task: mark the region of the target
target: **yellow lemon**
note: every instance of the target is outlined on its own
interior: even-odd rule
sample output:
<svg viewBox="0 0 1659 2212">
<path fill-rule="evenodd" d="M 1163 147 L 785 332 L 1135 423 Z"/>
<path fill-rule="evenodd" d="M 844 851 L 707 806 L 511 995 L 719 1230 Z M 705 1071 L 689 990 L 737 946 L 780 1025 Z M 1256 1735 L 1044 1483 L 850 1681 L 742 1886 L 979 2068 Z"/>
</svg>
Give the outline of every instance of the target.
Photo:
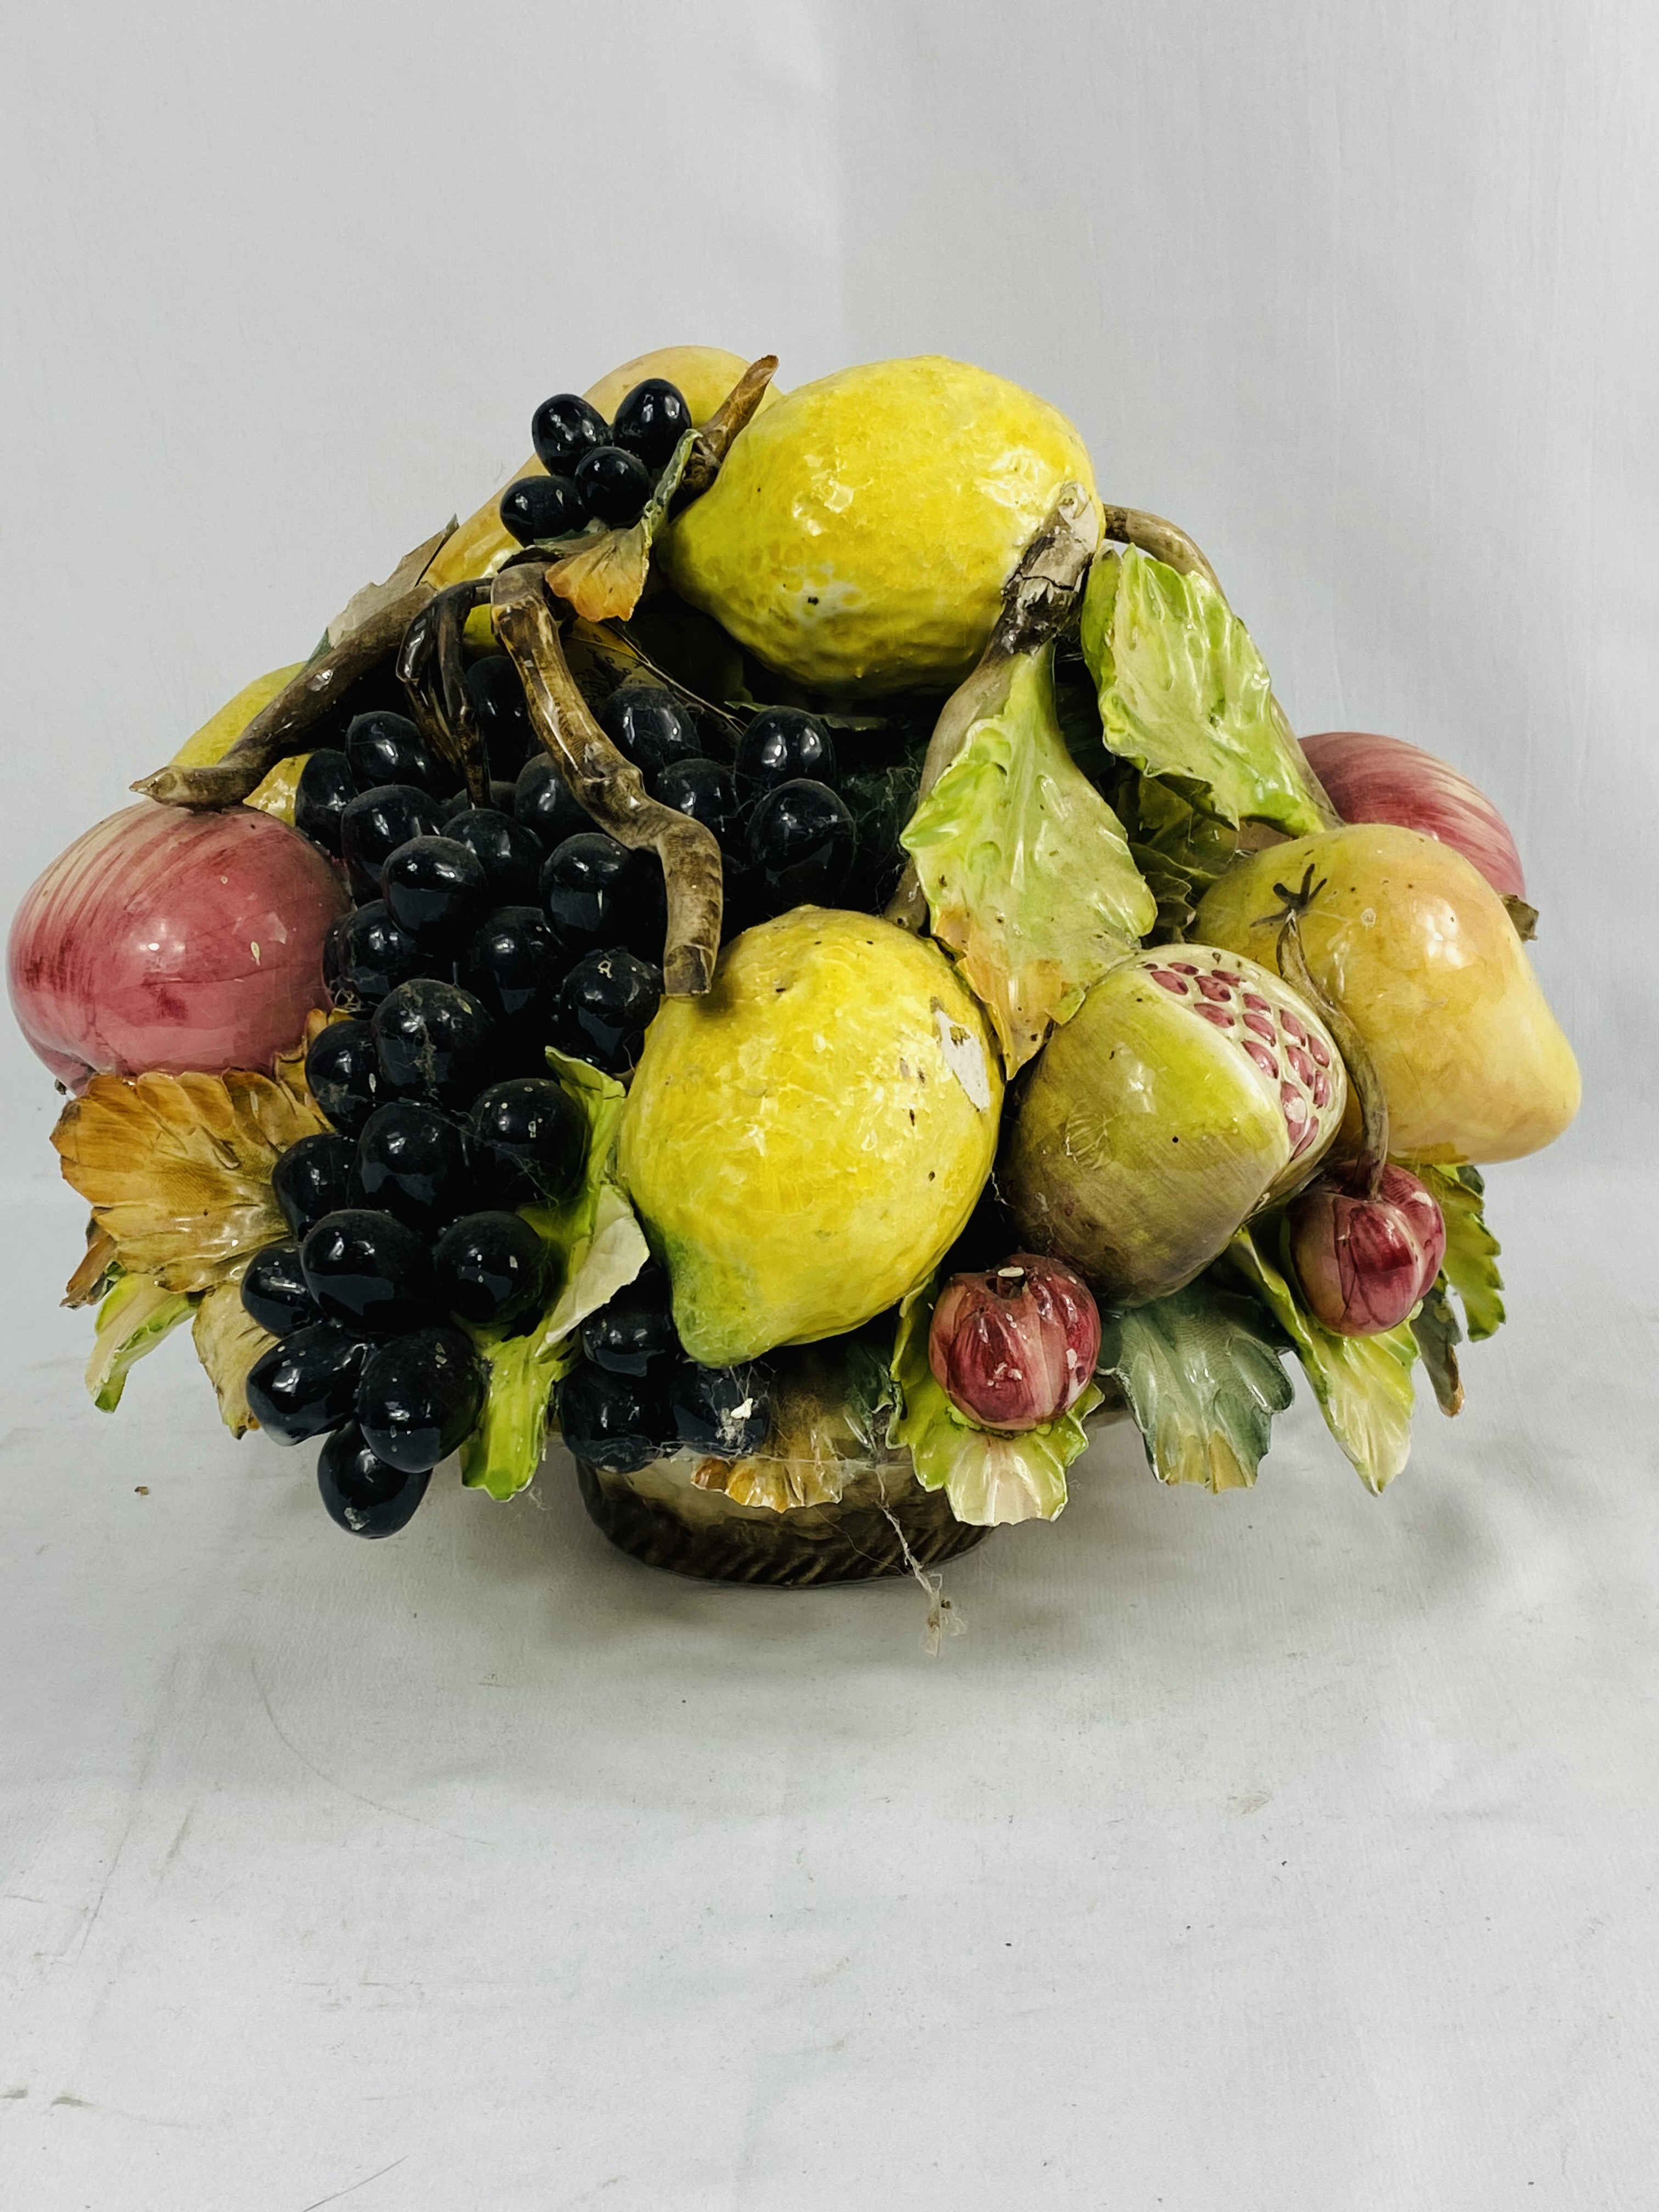
<svg viewBox="0 0 1659 2212">
<path fill-rule="evenodd" d="M 1000 1065 L 980 1010 L 937 946 L 878 919 L 806 906 L 745 932 L 724 951 L 707 998 L 667 1000 L 650 1028 L 622 1120 L 618 1168 L 651 1240 L 671 1273 L 676 1323 L 688 1354 L 704 1365 L 729 1365 L 784 1344 L 811 1341 L 854 1329 L 897 1302 L 936 1267 L 970 1215 L 994 1160 L 1002 1094 Z"/>
<path fill-rule="evenodd" d="M 648 378 L 661 377 L 676 385 L 686 399 L 694 422 L 701 426 L 725 400 L 749 364 L 745 358 L 714 347 L 677 346 L 643 355 L 601 377 L 583 396 L 609 420 L 627 392 Z M 426 573 L 437 587 L 492 574 L 517 548 L 517 543 L 500 523 L 499 503 L 505 483 L 451 535 Z M 533 454 L 506 482 L 509 483 L 525 477 L 546 473 Z M 775 402 L 770 389 L 762 401 L 762 409 Z"/>
<path fill-rule="evenodd" d="M 668 579 L 683 598 L 714 617 L 764 662 L 809 689 L 860 696 L 954 684 L 969 672 L 988 641 L 1006 579 L 1068 479 L 1094 489 L 1089 455 L 1073 426 L 1047 402 L 986 371 L 940 356 L 925 356 L 855 367 L 798 389 L 754 421 L 735 443 L 714 485 L 665 532 L 660 544 Z"/>
</svg>

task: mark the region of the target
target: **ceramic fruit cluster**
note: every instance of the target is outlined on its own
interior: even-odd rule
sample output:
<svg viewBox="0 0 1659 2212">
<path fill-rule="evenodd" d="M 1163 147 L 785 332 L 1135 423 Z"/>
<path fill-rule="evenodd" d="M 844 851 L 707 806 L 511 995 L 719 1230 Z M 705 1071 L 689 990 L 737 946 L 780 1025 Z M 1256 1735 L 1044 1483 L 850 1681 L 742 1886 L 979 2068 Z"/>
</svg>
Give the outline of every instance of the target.
<svg viewBox="0 0 1659 2212">
<path fill-rule="evenodd" d="M 611 1478 L 672 1463 L 682 1485 L 753 1514 L 831 1507 L 859 1470 L 892 1467 L 971 1526 L 1057 1516 L 1091 1413 L 1127 1408 L 1162 1480 L 1249 1485 L 1300 1363 L 1339 1446 L 1376 1490 L 1404 1465 L 1418 1371 L 1447 1413 L 1462 1403 L 1456 1346 L 1504 1316 L 1480 1169 L 1547 1145 L 1576 1112 L 1577 1067 L 1534 976 L 1522 864 L 1497 809 L 1451 767 L 1390 738 L 1292 735 L 1258 650 L 1195 544 L 1171 523 L 1103 501 L 1081 439 L 1054 408 L 993 375 L 936 357 L 877 362 L 781 394 L 770 362 L 677 348 L 536 408 L 533 459 L 506 492 L 356 595 L 308 659 L 252 684 L 40 878 L 12 929 L 10 989 L 22 1029 L 70 1095 L 53 1140 L 92 1220 L 69 1299 L 97 1310 L 88 1384 L 108 1408 L 141 1354 L 188 1322 L 230 1429 L 315 1446 L 321 1498 L 342 1528 L 374 1537 L 404 1527 L 441 1462 L 497 1499 L 532 1481 L 551 1434 Z"/>
</svg>

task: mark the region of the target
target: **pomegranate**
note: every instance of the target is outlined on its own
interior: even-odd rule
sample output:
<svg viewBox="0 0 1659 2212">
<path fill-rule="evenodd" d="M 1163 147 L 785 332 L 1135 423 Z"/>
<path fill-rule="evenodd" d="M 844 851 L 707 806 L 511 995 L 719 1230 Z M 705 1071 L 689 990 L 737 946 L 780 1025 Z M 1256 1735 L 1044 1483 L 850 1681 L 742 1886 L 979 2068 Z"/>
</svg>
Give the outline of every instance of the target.
<svg viewBox="0 0 1659 2212">
<path fill-rule="evenodd" d="M 55 861 L 26 894 L 12 926 L 8 978 L 14 1012 L 32 1048 L 68 1088 L 77 1092 L 94 1072 L 219 1073 L 228 1067 L 269 1068 L 276 1054 L 295 1042 L 310 1010 L 325 1004 L 321 953 L 327 928 L 350 904 L 343 876 L 317 849 L 277 819 L 249 807 L 197 813 L 144 802 L 89 830 Z"/>
<path fill-rule="evenodd" d="M 1101 1325 L 1096 1302 L 1082 1278 L 1060 1261 L 1020 1253 L 988 1273 L 957 1274 L 946 1283 L 935 1305 L 929 1337 L 929 1359 L 934 1376 L 958 1409 L 983 1427 L 1013 1434 L 1054 1419 L 1073 1405 L 1091 1382 L 1100 1349 Z"/>
<path fill-rule="evenodd" d="M 1295 1201 L 1288 1215 L 1291 1258 L 1305 1304 L 1323 1326 L 1341 1335 L 1364 1336 L 1387 1330 L 1402 1322 L 1438 1277 L 1445 1249 L 1444 1222 L 1437 1201 L 1417 1177 L 1395 1164 L 1384 1164 L 1373 1191 L 1362 1181 L 1322 1177 Z"/>
</svg>

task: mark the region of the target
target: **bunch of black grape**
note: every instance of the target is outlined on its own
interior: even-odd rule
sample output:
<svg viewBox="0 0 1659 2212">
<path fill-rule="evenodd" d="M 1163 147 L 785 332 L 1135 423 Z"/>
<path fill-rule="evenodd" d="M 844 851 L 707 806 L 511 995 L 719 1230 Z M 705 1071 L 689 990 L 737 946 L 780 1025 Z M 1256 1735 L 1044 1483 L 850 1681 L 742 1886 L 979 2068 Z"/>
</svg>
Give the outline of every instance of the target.
<svg viewBox="0 0 1659 2212">
<path fill-rule="evenodd" d="M 764 1370 L 753 1364 L 723 1369 L 705 1368 L 686 1358 L 673 1327 L 667 1279 L 659 1268 L 651 1265 L 580 1326 L 582 1359 L 559 1387 L 559 1422 L 566 1444 L 575 1457 L 607 1472 L 630 1473 L 678 1449 L 727 1459 L 745 1457 L 763 1449 L 772 1422 L 771 1396 Z"/>
<path fill-rule="evenodd" d="M 244 1274 L 241 1299 L 251 1317 L 279 1340 L 251 1370 L 247 1402 L 264 1431 L 284 1444 L 325 1436 L 318 1478 L 328 1511 L 353 1534 L 386 1536 L 404 1526 L 424 1495 L 431 1469 L 471 1435 L 482 1410 L 486 1379 L 473 1330 L 508 1337 L 533 1327 L 558 1289 L 555 1254 L 519 1207 L 568 1192 L 584 1165 L 586 1118 L 559 1084 L 544 1074 L 477 1085 L 481 1041 L 476 1002 L 452 984 L 421 977 L 392 991 L 368 1023 L 349 1022 L 322 1031 L 307 1054 L 307 1079 L 334 1130 L 304 1139 L 278 1158 L 272 1186 L 292 1237 L 257 1253 Z"/>
<path fill-rule="evenodd" d="M 558 394 L 543 403 L 532 418 L 532 445 L 548 475 L 519 479 L 502 495 L 499 511 L 503 526 L 521 544 L 579 533 L 592 520 L 611 528 L 630 526 L 641 518 L 661 474 L 691 423 L 687 403 L 674 385 L 654 378 L 635 386 L 619 405 L 614 422 L 607 422 L 588 402 L 572 393 Z"/>
</svg>

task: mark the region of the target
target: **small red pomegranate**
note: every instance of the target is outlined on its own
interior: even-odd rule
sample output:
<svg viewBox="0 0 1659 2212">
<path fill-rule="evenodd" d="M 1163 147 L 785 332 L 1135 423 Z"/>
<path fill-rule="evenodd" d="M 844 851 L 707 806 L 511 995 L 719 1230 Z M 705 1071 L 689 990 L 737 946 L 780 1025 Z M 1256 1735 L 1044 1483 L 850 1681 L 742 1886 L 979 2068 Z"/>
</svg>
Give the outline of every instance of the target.
<svg viewBox="0 0 1659 2212">
<path fill-rule="evenodd" d="M 1351 1181 L 1322 1176 L 1292 1204 L 1288 1218 L 1292 1262 L 1305 1302 L 1315 1316 L 1332 1332 L 1357 1337 L 1378 1334 L 1402 1322 L 1438 1277 L 1445 1249 L 1445 1225 L 1438 1204 L 1422 1183 L 1407 1170 L 1392 1164 L 1383 1165 L 1373 1191 L 1368 1177 Z"/>
<path fill-rule="evenodd" d="M 1081 1277 L 1060 1261 L 1019 1253 L 988 1273 L 957 1274 L 945 1284 L 935 1306 L 928 1343 L 933 1373 L 958 1409 L 983 1427 L 1015 1434 L 1055 1419 L 1078 1401 L 1092 1376 L 1101 1346 L 1100 1318 L 1093 1296 Z"/>
</svg>

